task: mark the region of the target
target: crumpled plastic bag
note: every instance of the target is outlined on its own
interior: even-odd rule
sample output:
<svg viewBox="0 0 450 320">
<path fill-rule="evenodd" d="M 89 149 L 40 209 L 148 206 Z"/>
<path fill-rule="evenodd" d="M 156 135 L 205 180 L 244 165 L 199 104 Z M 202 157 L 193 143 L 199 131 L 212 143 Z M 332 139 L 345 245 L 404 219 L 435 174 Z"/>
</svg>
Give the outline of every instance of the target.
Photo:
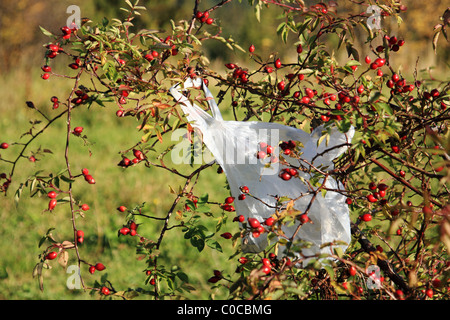
<svg viewBox="0 0 450 320">
<path fill-rule="evenodd" d="M 202 89 L 211 111 L 212 116 L 183 95 L 179 83 L 170 89 L 170 93 L 180 105 L 192 127 L 201 132 L 204 143 L 226 175 L 231 194 L 235 198 L 234 205 L 237 215 L 243 215 L 246 219 L 255 218 L 262 224 L 269 216 L 274 216 L 277 203 L 277 196 L 295 199 L 292 207 L 300 213 L 306 212 L 312 223 L 304 223 L 293 238 L 307 242 L 309 246 L 294 254 L 300 257 L 310 257 L 322 253 L 332 253 L 327 243 L 340 242 L 332 247 L 340 247 L 345 251 L 351 239 L 349 211 L 344 194 L 328 190 L 324 196 L 320 191 L 313 195 L 311 187 L 307 183 L 311 177 L 308 171 L 310 165 L 325 171 L 334 169 L 333 160 L 346 151 L 355 131 L 352 126 L 345 135 L 335 127 L 326 128 L 322 125 L 313 130 L 311 134 L 299 129 L 280 124 L 254 121 L 243 122 L 239 121 L 224 121 L 217 105 L 209 89 L 200 78 L 193 79 L 189 78 L 184 82 L 184 90 L 191 88 Z M 261 148 L 260 142 L 273 146 L 276 151 L 280 151 L 280 141 L 299 141 L 303 146 L 300 158 L 306 161 L 300 161 L 281 152 L 280 155 L 292 165 L 286 165 L 279 161 L 272 162 L 270 157 L 257 159 L 257 155 Z M 245 252 L 261 252 L 268 246 L 267 232 L 255 237 L 250 231 L 242 240 L 241 249 Z M 298 175 L 288 180 L 280 178 L 283 168 L 298 167 Z M 293 235 L 300 223 L 297 219 L 283 228 L 287 240 Z M 329 175 L 325 183 L 325 188 L 344 191 L 344 187 Z M 244 200 L 238 200 L 242 186 L 248 187 L 249 193 Z M 320 139 L 324 130 L 329 132 L 329 139 Z"/>
</svg>

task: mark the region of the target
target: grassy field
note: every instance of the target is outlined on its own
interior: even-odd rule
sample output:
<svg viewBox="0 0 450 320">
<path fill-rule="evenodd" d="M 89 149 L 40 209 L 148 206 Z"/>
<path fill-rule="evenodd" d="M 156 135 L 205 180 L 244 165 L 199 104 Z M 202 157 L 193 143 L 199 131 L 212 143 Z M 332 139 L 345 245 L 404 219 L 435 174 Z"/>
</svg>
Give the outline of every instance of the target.
<svg viewBox="0 0 450 320">
<path fill-rule="evenodd" d="M 137 259 L 135 247 L 138 239 L 129 237 L 117 237 L 117 231 L 126 220 L 116 209 L 120 204 L 131 208 L 145 202 L 143 213 L 161 217 L 166 215 L 175 196 L 169 192 L 169 185 L 175 189 L 183 182 L 163 169 L 151 168 L 139 165 L 125 170 L 117 165 L 121 158 L 118 152 L 130 147 L 140 140 L 140 133 L 135 129 L 139 123 L 129 118 L 118 119 L 115 115 L 115 109 L 108 106 L 106 111 L 96 105 L 90 110 L 78 110 L 74 112 L 73 126 L 82 126 L 91 144 L 85 147 L 81 139 L 72 139 L 70 154 L 72 170 L 76 173 L 87 167 L 96 179 L 95 185 L 76 182 L 74 186 L 74 196 L 91 207 L 84 218 L 78 218 L 77 224 L 87 235 L 81 247 L 81 256 L 87 261 L 93 263 L 100 261 L 106 265 L 107 270 L 90 275 L 87 270 L 82 270 L 87 285 L 92 286 L 95 280 L 100 281 L 100 276 L 108 272 L 108 278 L 117 290 L 140 287 L 150 289 L 144 285 L 146 263 Z M 21 159 L 7 197 L 1 196 L 0 218 L 2 222 L 0 229 L 0 299 L 90 299 L 89 295 L 81 290 L 69 290 L 65 284 L 69 276 L 55 260 L 52 264 L 53 269 L 44 271 L 44 292 L 40 292 L 37 280 L 32 278 L 32 269 L 38 261 L 38 256 L 48 244 L 38 247 L 39 240 L 51 226 L 56 228 L 52 233 L 57 240 L 71 239 L 71 217 L 68 205 L 58 206 L 52 213 L 44 212 L 48 202 L 47 198 L 29 197 L 30 193 L 25 189 L 18 205 L 14 204 L 13 196 L 20 183 L 38 170 L 46 172 L 57 172 L 64 168 L 65 117 L 63 117 L 29 146 L 24 156 L 40 147 L 49 149 L 53 152 L 33 163 L 25 159 Z M 0 79 L 1 94 L 5 97 L 0 105 L 1 114 L 0 125 L 2 129 L 1 140 L 10 142 L 19 141 L 20 136 L 30 128 L 29 120 L 39 119 L 39 115 L 26 108 L 25 101 L 33 101 L 37 107 L 44 107 L 45 114 L 52 115 L 61 110 L 51 110 L 50 96 L 57 95 L 62 97 L 68 93 L 70 83 L 59 79 L 41 80 L 39 67 L 35 67 L 29 72 L 19 70 Z M 186 297 L 191 298 L 207 299 L 205 288 L 210 286 L 207 282 L 214 269 L 223 270 L 227 273 L 232 273 L 231 266 L 227 261 L 231 252 L 227 240 L 217 237 L 225 252 L 221 254 L 207 247 L 201 254 L 184 239 L 181 230 L 176 228 L 167 233 L 162 245 L 159 263 L 169 267 L 176 265 L 189 276 L 190 283 L 197 289 Z M 208 190 L 212 201 L 221 201 L 229 194 L 224 188 L 225 177 L 216 173 L 217 165 L 203 172 L 195 190 Z M 137 220 L 144 223 L 139 230 L 142 235 L 156 241 L 163 222 Z M 0 154 L 7 160 L 14 160 L 21 146 L 12 145 Z M 224 228 L 233 233 L 237 226 L 230 221 Z M 215 219 L 205 219 L 205 225 L 214 229 Z M 9 172 L 10 168 L 1 161 L 0 172 Z M 68 265 L 77 263 L 72 251 Z M 191 171 L 190 167 L 186 165 L 179 170 Z M 24 136 L 19 142 L 26 142 L 30 136 Z M 223 297 L 223 291 L 217 295 Z M 15 78 L 14 84 L 9 80 Z"/>
</svg>

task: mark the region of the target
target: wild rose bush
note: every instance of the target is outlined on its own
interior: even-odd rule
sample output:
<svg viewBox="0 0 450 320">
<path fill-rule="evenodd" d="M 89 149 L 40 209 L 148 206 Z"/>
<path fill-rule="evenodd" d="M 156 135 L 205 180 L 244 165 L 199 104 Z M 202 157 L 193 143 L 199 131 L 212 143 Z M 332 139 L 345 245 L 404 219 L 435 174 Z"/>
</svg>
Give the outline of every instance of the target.
<svg viewBox="0 0 450 320">
<path fill-rule="evenodd" d="M 267 56 L 260 55 L 257 47 L 224 37 L 220 23 L 214 19 L 215 10 L 226 10 L 229 0 L 224 0 L 210 8 L 202 8 L 200 1 L 193 1 L 193 14 L 182 21 L 172 21 L 170 30 L 165 33 L 146 29 L 136 30 L 133 23 L 146 8 L 126 1 L 124 20 L 106 18 L 99 22 L 83 20 L 81 26 L 63 27 L 57 35 L 41 28 L 49 38 L 42 78 L 62 77 L 72 84 L 71 92 L 59 92 L 50 98 L 54 113 L 47 117 L 29 100 L 26 106 L 35 110 L 45 125 L 40 129 L 22 137 L 20 152 L 14 160 L 0 159 L 10 169 L 2 175 L 2 191 L 19 201 L 23 189 L 29 187 L 33 194 L 41 196 L 43 208 L 51 212 L 62 203 L 70 204 L 63 210 L 71 219 L 73 234 L 64 240 L 53 239 L 51 229 L 39 242 L 40 254 L 33 274 L 43 286 L 42 270 L 55 260 L 66 267 L 69 256 L 75 258 L 80 269 L 92 273 L 104 270 L 102 262 L 90 262 L 84 259 L 81 245 L 85 235 L 75 222 L 90 208 L 74 191 L 74 185 L 97 183 L 92 168 L 75 169 L 74 156 L 69 151 L 74 138 L 88 139 L 84 128 L 73 126 L 79 109 L 101 108 L 106 116 L 140 121 L 141 141 L 130 141 L 129 149 L 121 151 L 117 164 L 129 171 L 135 166 L 145 166 L 167 171 L 185 181 L 169 195 L 173 200 L 169 212 L 156 212 L 154 216 L 143 214 L 139 205 L 131 209 L 117 202 L 118 212 L 125 213 L 124 224 L 118 231 L 119 236 L 136 237 L 137 254 L 145 256 L 147 278 L 143 284 L 144 290 L 117 288 L 105 278 L 101 282 L 87 283 L 81 273 L 81 287 L 99 295 L 130 298 L 142 293 L 159 300 L 167 296 L 180 296 L 194 288 L 187 274 L 160 262 L 157 255 L 166 250 L 163 240 L 168 233 L 178 233 L 180 241 L 188 241 L 201 255 L 210 250 L 222 251 L 219 239 L 226 238 L 235 252 L 229 259 L 237 265 L 234 275 L 211 269 L 211 289 L 220 288 L 228 291 L 229 297 L 240 299 L 445 299 L 449 297 L 448 285 L 450 230 L 448 195 L 450 137 L 448 129 L 448 79 L 421 79 L 417 70 L 412 74 L 402 74 L 392 61 L 399 50 L 408 50 L 408 39 L 401 39 L 383 29 L 383 19 L 400 17 L 407 8 L 399 2 L 383 1 L 358 1 L 359 14 L 349 15 L 340 12 L 338 2 L 331 1 L 309 6 L 300 1 L 249 1 L 259 18 L 261 10 L 279 10 L 284 17 L 274 30 L 291 48 L 294 58 L 286 61 L 275 52 Z M 318 261 L 324 256 L 311 257 L 309 265 L 299 268 L 302 258 L 291 255 L 281 258 L 276 254 L 279 244 L 295 246 L 291 239 L 279 237 L 282 225 L 297 221 L 309 223 L 307 215 L 284 208 L 259 226 L 258 232 L 266 233 L 273 242 L 260 254 L 243 254 L 240 249 L 240 238 L 250 228 L 234 209 L 233 201 L 242 201 L 223 194 L 223 204 L 210 201 L 207 192 L 196 187 L 201 172 L 206 170 L 221 171 L 213 162 L 192 165 L 189 172 L 165 164 L 174 144 L 157 153 L 154 146 L 167 141 L 176 129 L 185 129 L 188 138 L 194 131 L 167 90 L 188 78 L 200 77 L 214 90 L 220 107 L 231 111 L 236 121 L 256 120 L 280 123 L 309 131 L 321 124 L 334 125 L 343 133 L 353 126 L 356 132 L 348 151 L 335 161 L 335 168 L 327 173 L 317 168 L 308 184 L 316 194 L 329 192 L 320 178 L 331 176 L 343 184 L 351 216 L 352 241 L 346 251 L 334 250 L 327 262 Z M 31 148 L 42 132 L 59 121 L 65 123 L 65 168 L 55 168 L 55 172 L 41 172 L 20 183 L 18 190 L 9 190 L 27 149 Z M 232 61 L 226 63 L 223 70 L 213 70 L 201 46 L 207 41 L 216 41 L 232 50 L 248 52 L 248 65 Z M 137 217 L 141 224 L 159 220 L 164 222 L 159 234 L 140 234 Z M 365 45 L 371 52 L 363 58 L 353 43 L 356 30 L 366 34 Z M 372 29 L 367 9 L 371 4 L 380 8 L 381 29 Z M 52 70 L 52 62 L 57 59 L 69 60 L 67 70 Z M 221 217 L 213 233 L 204 227 L 203 220 Z M 237 234 L 228 233 L 223 226 L 227 223 L 243 223 Z M 342 50 L 348 53 L 347 61 L 339 63 L 333 54 Z M 205 98 L 191 96 L 198 103 L 206 107 Z M 338 46 L 332 46 L 328 40 L 333 36 L 338 38 Z M 35 154 L 50 152 L 44 148 L 35 150 Z M 301 149 L 283 147 L 295 153 Z M 331 138 L 324 133 L 321 142 Z"/>
</svg>

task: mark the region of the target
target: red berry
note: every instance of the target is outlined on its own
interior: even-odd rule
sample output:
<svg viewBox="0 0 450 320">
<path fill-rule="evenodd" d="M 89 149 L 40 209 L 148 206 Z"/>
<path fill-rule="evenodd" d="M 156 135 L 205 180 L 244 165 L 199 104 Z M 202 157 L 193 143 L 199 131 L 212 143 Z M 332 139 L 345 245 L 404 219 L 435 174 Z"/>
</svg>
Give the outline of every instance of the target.
<svg viewBox="0 0 450 320">
<path fill-rule="evenodd" d="M 366 213 L 362 215 L 361 219 L 366 222 L 368 222 L 372 220 L 372 216 L 370 214 Z"/>
<path fill-rule="evenodd" d="M 394 86 L 394 81 L 392 80 L 388 80 L 386 84 L 388 88 L 393 88 Z"/>
<path fill-rule="evenodd" d="M 119 206 L 117 209 L 118 211 L 123 212 L 127 210 L 128 209 L 124 206 Z"/>
<path fill-rule="evenodd" d="M 41 69 L 45 72 L 51 72 L 51 70 L 52 70 L 50 66 L 46 65 L 43 65 Z"/>
<path fill-rule="evenodd" d="M 99 271 L 103 271 L 106 267 L 101 263 L 97 263 L 95 266 L 95 269 Z"/>
<path fill-rule="evenodd" d="M 131 221 L 130 225 L 129 226 L 130 229 L 133 230 L 137 230 L 138 226 L 134 221 Z"/>
<path fill-rule="evenodd" d="M 48 192 L 47 196 L 52 199 L 55 199 L 56 198 L 58 194 L 54 191 L 49 191 L 51 192 Z"/>
<path fill-rule="evenodd" d="M 370 68 L 373 69 L 373 70 L 378 68 L 378 64 L 374 62 L 370 64 Z"/>
<path fill-rule="evenodd" d="M 95 179 L 91 176 L 93 175 L 88 175 L 90 174 L 86 175 L 85 176 L 85 180 L 90 184 L 95 184 Z"/>
<path fill-rule="evenodd" d="M 273 68 L 269 66 L 266 66 L 265 68 L 265 72 L 268 73 L 272 73 L 273 72 Z"/>
<path fill-rule="evenodd" d="M 431 213 L 433 212 L 431 207 L 429 205 L 425 205 L 422 209 L 422 212 L 427 215 L 433 214 Z"/>
<path fill-rule="evenodd" d="M 214 21 L 214 19 L 213 18 L 210 18 L 206 19 L 205 23 L 209 25 L 211 25 Z"/>
<path fill-rule="evenodd" d="M 101 294 L 102 294 L 106 296 L 110 294 L 110 290 L 106 287 L 102 287 L 101 290 Z"/>
<path fill-rule="evenodd" d="M 382 58 L 378 58 L 373 62 L 375 63 L 379 66 L 377 67 L 381 67 L 385 65 L 386 61 L 386 60 Z"/>
<path fill-rule="evenodd" d="M 228 196 L 225 200 L 225 203 L 228 204 L 229 204 L 233 203 L 235 198 L 230 196 L 229 198 Z"/>
<path fill-rule="evenodd" d="M 276 68 L 280 68 L 282 65 L 281 61 L 279 58 L 275 60 L 275 66 Z"/>
<path fill-rule="evenodd" d="M 371 194 L 367 196 L 367 199 L 368 201 L 373 203 L 377 201 L 377 200 L 373 194 Z"/>
<path fill-rule="evenodd" d="M 244 264 L 248 262 L 248 259 L 245 257 L 241 257 L 238 259 L 239 263 Z"/>
<path fill-rule="evenodd" d="M 56 206 L 57 202 L 57 200 L 55 199 L 51 199 L 49 202 L 48 206 L 48 210 L 52 211 Z"/>
<path fill-rule="evenodd" d="M 396 153 L 399 153 L 400 151 L 399 147 L 397 146 L 392 146 L 392 151 Z"/>
<path fill-rule="evenodd" d="M 124 227 L 119 230 L 120 234 L 125 235 L 126 235 L 130 233 L 130 229 L 126 227 Z"/>
<path fill-rule="evenodd" d="M 349 272 L 350 276 L 355 276 L 357 271 L 355 267 L 353 266 L 352 265 L 349 269 Z"/>
<path fill-rule="evenodd" d="M 89 173 L 88 169 L 84 168 L 82 170 L 82 174 L 85 176 L 89 174 Z"/>
<path fill-rule="evenodd" d="M 275 220 L 273 217 L 271 217 L 267 218 L 264 222 L 264 224 L 268 226 L 272 226 Z"/>
<path fill-rule="evenodd" d="M 41 78 L 42 76 L 42 79 L 46 80 L 49 79 L 50 75 L 47 73 L 43 73 L 45 74 L 42 74 Z"/>
<path fill-rule="evenodd" d="M 96 270 L 95 266 L 90 266 L 89 269 L 89 273 L 94 274 Z"/>
<path fill-rule="evenodd" d="M 245 217 L 242 215 L 240 215 L 237 217 L 239 222 L 241 222 L 241 223 L 245 221 Z"/>
<path fill-rule="evenodd" d="M 77 230 L 77 234 L 76 232 L 77 237 L 84 237 L 84 232 L 81 230 Z"/>
<path fill-rule="evenodd" d="M 260 159 L 264 159 L 267 155 L 264 151 L 259 151 L 257 154 L 257 158 Z"/>
<path fill-rule="evenodd" d="M 81 210 L 86 211 L 88 211 L 90 208 L 88 204 L 84 204 L 81 206 Z"/>
<path fill-rule="evenodd" d="M 278 90 L 283 91 L 285 88 L 285 83 L 282 79 L 282 81 L 280 81 L 277 85 Z"/>
<path fill-rule="evenodd" d="M 241 189 L 242 192 L 245 193 L 249 193 L 249 188 L 246 186 L 242 186 Z"/>
<path fill-rule="evenodd" d="M 226 204 L 222 206 L 223 210 L 230 212 L 234 212 L 235 210 L 235 209 L 232 205 Z"/>
<path fill-rule="evenodd" d="M 281 178 L 282 179 L 286 181 L 290 180 L 292 176 L 287 172 L 283 171 L 285 172 L 282 172 L 280 176 Z M 289 150 L 288 148 L 287 150 Z"/>
<path fill-rule="evenodd" d="M 433 89 L 430 93 L 433 98 L 435 98 L 439 97 L 440 94 L 438 90 L 437 89 Z"/>
<path fill-rule="evenodd" d="M 303 52 L 303 49 L 301 44 L 300 43 L 297 47 L 297 53 L 300 54 Z"/>
<path fill-rule="evenodd" d="M 400 76 L 397 74 L 393 74 L 391 78 L 393 80 L 391 81 L 398 82 L 400 80 Z"/>
<path fill-rule="evenodd" d="M 144 155 L 140 150 L 134 149 L 133 150 L 133 154 L 135 157 L 136 158 L 140 160 L 143 160 L 144 159 Z"/>
<path fill-rule="evenodd" d="M 238 198 L 240 200 L 245 200 L 246 196 L 245 194 L 240 194 Z"/>
<path fill-rule="evenodd" d="M 371 58 L 368 56 L 365 57 L 365 62 L 368 64 L 372 63 L 371 62 Z"/>
<path fill-rule="evenodd" d="M 249 225 L 253 228 L 258 228 L 260 226 L 260 222 L 255 218 L 248 218 Z"/>
<path fill-rule="evenodd" d="M 232 238 L 232 234 L 230 232 L 226 232 L 220 235 L 220 236 L 226 239 L 230 239 Z"/>
<path fill-rule="evenodd" d="M 51 252 L 50 252 L 46 255 L 46 259 L 48 260 L 52 260 L 56 258 L 57 256 L 57 252 L 53 251 Z"/>
<path fill-rule="evenodd" d="M 303 224 L 309 222 L 310 220 L 307 214 L 301 214 L 299 217 L 300 222 Z"/>
<path fill-rule="evenodd" d="M 83 127 L 75 127 L 73 131 L 74 134 L 76 135 L 80 135 L 82 133 L 83 129 Z"/>
<path fill-rule="evenodd" d="M 270 274 L 271 270 L 272 269 L 268 266 L 263 266 L 261 269 L 261 271 L 267 275 Z"/>
<path fill-rule="evenodd" d="M 249 52 L 252 53 L 255 51 L 255 46 L 252 44 L 249 48 Z"/>
</svg>

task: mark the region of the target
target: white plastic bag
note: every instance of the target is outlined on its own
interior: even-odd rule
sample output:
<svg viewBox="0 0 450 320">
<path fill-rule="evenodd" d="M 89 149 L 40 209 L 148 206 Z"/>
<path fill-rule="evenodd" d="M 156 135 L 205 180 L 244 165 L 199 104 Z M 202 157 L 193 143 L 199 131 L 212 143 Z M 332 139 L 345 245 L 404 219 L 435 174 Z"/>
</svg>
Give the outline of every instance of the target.
<svg viewBox="0 0 450 320">
<path fill-rule="evenodd" d="M 346 134 L 341 133 L 334 127 L 328 128 L 329 140 L 325 139 L 318 145 L 324 126 L 318 127 L 311 134 L 299 129 L 279 124 L 253 121 L 244 122 L 236 121 L 224 121 L 211 93 L 201 78 L 189 79 L 184 84 L 184 89 L 195 87 L 203 90 L 212 113 L 212 116 L 183 95 L 179 84 L 172 87 L 170 93 L 180 105 L 192 126 L 201 132 L 204 143 L 226 174 L 237 215 L 243 215 L 246 219 L 255 218 L 262 224 L 269 217 L 274 215 L 277 202 L 276 196 L 295 199 L 293 208 L 301 212 L 306 212 L 312 223 L 303 224 L 294 238 L 310 242 L 311 246 L 295 253 L 299 256 L 307 257 L 322 253 L 332 253 L 329 246 L 320 247 L 327 243 L 337 241 L 344 242 L 333 247 L 339 246 L 345 251 L 351 240 L 349 210 L 342 192 L 327 191 L 324 197 L 320 191 L 314 196 L 307 184 L 311 177 L 307 170 L 310 164 L 325 171 L 333 169 L 333 159 L 345 152 L 354 134 L 353 126 Z M 302 161 L 283 154 L 283 156 L 292 166 L 288 166 L 278 162 L 272 162 L 268 167 L 271 157 L 256 159 L 262 142 L 275 147 L 274 155 L 280 150 L 279 142 L 289 140 L 298 141 L 303 145 L 301 157 Z M 266 232 L 254 238 L 251 232 L 242 240 L 242 251 L 247 252 L 261 252 L 268 245 Z M 298 170 L 298 177 L 293 177 L 289 180 L 283 180 L 280 175 L 284 168 L 292 167 L 304 167 L 306 172 Z M 325 183 L 326 188 L 344 191 L 343 187 L 329 175 Z M 283 227 L 287 240 L 292 237 L 300 222 L 296 220 L 296 224 Z M 242 186 L 248 187 L 250 194 L 243 200 L 238 200 Z"/>
</svg>

